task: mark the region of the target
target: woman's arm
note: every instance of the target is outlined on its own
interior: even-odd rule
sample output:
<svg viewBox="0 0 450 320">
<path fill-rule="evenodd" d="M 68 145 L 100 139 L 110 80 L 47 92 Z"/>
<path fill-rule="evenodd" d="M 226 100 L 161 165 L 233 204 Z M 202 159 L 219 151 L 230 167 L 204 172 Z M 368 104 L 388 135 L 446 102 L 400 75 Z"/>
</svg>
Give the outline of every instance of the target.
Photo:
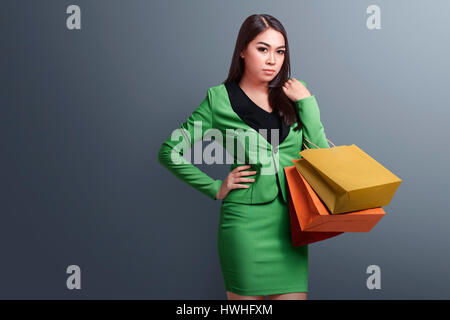
<svg viewBox="0 0 450 320">
<path fill-rule="evenodd" d="M 308 148 L 317 149 L 317 147 L 322 148 L 329 148 L 329 146 L 324 130 L 323 126 L 320 119 L 320 111 L 315 96 L 311 94 L 311 96 L 298 100 L 295 102 L 298 108 L 300 118 L 302 123 L 303 137 L 303 141 Z M 307 140 L 311 142 L 317 146 L 315 146 L 310 144 Z M 302 143 L 302 150 L 306 148 Z"/>
<path fill-rule="evenodd" d="M 316 149 L 317 147 L 322 148 L 329 148 L 329 146 L 320 117 L 320 111 L 315 96 L 310 94 L 304 81 L 293 78 L 286 87 L 285 91 L 296 104 L 302 124 L 303 137 L 302 150 L 306 149 L 305 144 L 309 148 Z M 307 140 L 308 140 L 317 146 L 315 146 L 310 144 Z"/>
<path fill-rule="evenodd" d="M 186 121 L 181 124 L 179 128 L 172 133 L 167 140 L 162 143 L 158 153 L 158 162 L 170 171 L 178 178 L 214 200 L 219 190 L 222 183 L 220 179 L 215 180 L 188 161 L 183 156 L 184 152 L 191 149 L 195 142 L 201 140 L 206 130 L 212 128 L 212 111 L 208 93 L 205 98 L 189 117 Z"/>
</svg>

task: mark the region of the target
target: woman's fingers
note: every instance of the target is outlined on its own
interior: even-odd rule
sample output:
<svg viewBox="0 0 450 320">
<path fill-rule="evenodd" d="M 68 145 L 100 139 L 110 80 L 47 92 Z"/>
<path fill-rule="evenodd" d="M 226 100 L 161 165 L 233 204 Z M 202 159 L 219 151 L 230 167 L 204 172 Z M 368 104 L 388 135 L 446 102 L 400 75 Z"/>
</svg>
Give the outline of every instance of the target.
<svg viewBox="0 0 450 320">
<path fill-rule="evenodd" d="M 241 171 L 245 169 L 247 169 L 251 167 L 250 165 L 242 165 L 244 166 L 239 166 L 234 169 L 233 172 L 237 172 Z"/>
<path fill-rule="evenodd" d="M 251 172 L 241 172 L 243 173 L 239 173 L 233 177 L 233 183 L 238 182 L 253 182 L 256 180 L 253 178 L 241 178 L 241 176 L 246 175 L 244 176 L 252 175 Z"/>
<path fill-rule="evenodd" d="M 253 178 L 238 178 L 234 181 L 237 182 L 253 182 L 256 180 Z"/>
<path fill-rule="evenodd" d="M 293 78 L 288 79 L 284 84 L 283 86 L 290 86 L 294 84 L 295 83 L 300 82 L 300 81 L 293 77 Z"/>
<path fill-rule="evenodd" d="M 256 174 L 256 171 L 242 171 L 238 173 L 236 173 L 236 177 L 245 176 L 253 175 Z"/>
<path fill-rule="evenodd" d="M 251 167 L 251 165 L 242 165 L 244 166 L 239 166 L 237 167 L 232 171 L 233 173 L 230 178 L 231 182 L 230 180 L 229 188 L 233 189 L 240 188 L 248 188 L 251 186 L 247 185 L 240 184 L 237 182 L 255 182 L 255 178 L 240 178 L 243 176 L 247 176 L 254 175 L 258 172 L 256 171 L 243 171 Z"/>
<path fill-rule="evenodd" d="M 286 89 L 288 89 L 293 85 L 293 81 L 290 79 L 286 81 L 283 85 L 283 87 Z"/>
<path fill-rule="evenodd" d="M 239 188 L 248 188 L 251 186 L 247 185 L 235 184 L 232 184 L 232 189 Z"/>
</svg>

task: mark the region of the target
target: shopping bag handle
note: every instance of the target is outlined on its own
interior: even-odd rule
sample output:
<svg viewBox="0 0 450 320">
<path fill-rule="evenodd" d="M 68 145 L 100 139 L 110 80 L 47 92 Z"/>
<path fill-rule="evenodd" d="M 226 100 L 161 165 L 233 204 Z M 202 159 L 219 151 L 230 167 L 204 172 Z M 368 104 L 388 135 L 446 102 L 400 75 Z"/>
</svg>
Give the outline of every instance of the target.
<svg viewBox="0 0 450 320">
<path fill-rule="evenodd" d="M 303 139 L 307 141 L 314 146 L 316 146 L 318 149 L 319 147 L 308 140 L 308 139 L 305 138 Z M 334 143 L 332 141 L 327 138 L 327 142 L 328 141 L 334 146 L 332 147 L 336 147 Z M 303 141 L 303 146 L 304 144 L 306 148 L 309 149 L 304 142 Z"/>
</svg>

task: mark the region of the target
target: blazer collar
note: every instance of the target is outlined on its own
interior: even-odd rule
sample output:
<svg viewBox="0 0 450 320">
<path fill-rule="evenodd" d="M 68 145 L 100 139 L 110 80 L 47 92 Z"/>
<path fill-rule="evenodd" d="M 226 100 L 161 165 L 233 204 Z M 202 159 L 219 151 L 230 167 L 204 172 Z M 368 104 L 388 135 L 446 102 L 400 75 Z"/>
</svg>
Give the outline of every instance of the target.
<svg viewBox="0 0 450 320">
<path fill-rule="evenodd" d="M 227 104 L 233 115 L 248 127 L 248 130 L 252 130 L 256 132 L 260 137 L 263 142 L 269 150 L 273 150 L 273 145 L 268 142 L 266 138 L 248 123 L 236 112 L 235 107 L 238 109 L 242 108 L 246 109 L 250 109 L 255 107 L 261 109 L 260 111 L 268 113 L 268 112 L 262 109 L 253 102 L 245 93 L 240 87 L 236 81 L 231 81 L 226 83 L 221 84 L 221 89 L 224 90 L 224 94 L 227 98 L 226 100 Z M 284 139 L 279 145 L 280 146 L 287 140 L 291 133 L 292 129 L 282 120 L 282 129 L 281 133 L 285 133 L 288 132 L 287 136 Z M 235 108 L 233 105 L 234 102 Z"/>
</svg>

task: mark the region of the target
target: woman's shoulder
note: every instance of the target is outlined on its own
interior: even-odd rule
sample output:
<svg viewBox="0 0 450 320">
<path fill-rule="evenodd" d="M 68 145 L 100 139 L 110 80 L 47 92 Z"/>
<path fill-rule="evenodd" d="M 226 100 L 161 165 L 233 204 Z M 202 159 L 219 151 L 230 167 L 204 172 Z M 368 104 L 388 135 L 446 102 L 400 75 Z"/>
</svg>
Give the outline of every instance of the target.
<svg viewBox="0 0 450 320">
<path fill-rule="evenodd" d="M 212 104 L 216 101 L 220 100 L 225 99 L 228 97 L 226 88 L 225 83 L 221 83 L 207 88 L 207 92 L 206 94 L 210 104 Z"/>
<path fill-rule="evenodd" d="M 226 83 L 220 83 L 222 84 L 218 84 L 207 88 L 207 92 L 215 93 L 219 93 L 226 89 L 225 84 Z"/>
</svg>

